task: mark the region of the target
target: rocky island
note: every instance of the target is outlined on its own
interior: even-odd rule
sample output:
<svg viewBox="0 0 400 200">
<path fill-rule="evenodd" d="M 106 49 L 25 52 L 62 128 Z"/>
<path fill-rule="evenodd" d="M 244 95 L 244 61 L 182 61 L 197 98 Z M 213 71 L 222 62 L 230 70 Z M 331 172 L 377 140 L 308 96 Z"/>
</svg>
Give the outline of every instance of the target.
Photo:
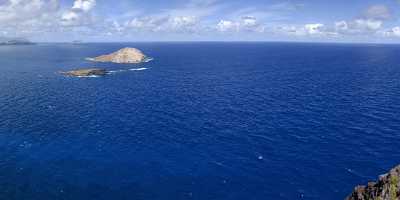
<svg viewBox="0 0 400 200">
<path fill-rule="evenodd" d="M 87 60 L 98 62 L 108 62 L 125 64 L 128 63 L 128 64 L 145 62 L 149 60 L 150 59 L 139 50 L 135 48 L 123 48 L 113 53 L 106 55 L 99 56 L 94 58 L 87 58 Z M 85 69 L 80 69 L 69 71 L 63 72 L 59 72 L 62 74 L 67 76 L 84 77 L 99 76 L 103 76 L 107 74 L 112 73 L 112 71 L 107 71 L 106 69 L 98 68 L 83 68 Z M 143 69 L 147 69 L 145 68 L 140 68 L 136 70 Z"/>
<path fill-rule="evenodd" d="M 0 45 L 31 45 L 36 44 L 32 42 L 27 39 L 23 38 L 12 38 L 0 37 Z"/>
<path fill-rule="evenodd" d="M 354 190 L 352 194 L 345 199 L 348 200 L 400 200 L 400 165 L 393 169 L 388 173 L 380 176 L 378 182 L 369 182 L 367 186 L 357 186 Z"/>
<path fill-rule="evenodd" d="M 98 76 L 103 76 L 107 74 L 107 71 L 105 69 L 95 68 L 86 68 L 88 69 L 71 70 L 73 71 L 61 72 L 61 73 L 67 76 L 83 77 Z"/>
<path fill-rule="evenodd" d="M 146 55 L 145 55 L 139 50 L 135 48 L 123 48 L 113 53 L 106 55 L 99 56 L 94 58 L 88 58 L 88 60 L 98 62 L 108 62 L 125 64 L 134 63 L 139 63 L 144 62 L 148 59 Z"/>
</svg>

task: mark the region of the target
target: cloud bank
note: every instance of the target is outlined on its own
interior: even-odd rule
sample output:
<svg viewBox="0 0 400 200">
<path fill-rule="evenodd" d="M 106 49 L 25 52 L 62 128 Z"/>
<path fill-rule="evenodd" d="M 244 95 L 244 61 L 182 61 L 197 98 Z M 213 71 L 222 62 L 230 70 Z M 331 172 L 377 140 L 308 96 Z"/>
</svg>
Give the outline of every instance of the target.
<svg viewBox="0 0 400 200">
<path fill-rule="evenodd" d="M 176 5 L 170 8 L 160 9 L 156 12 L 149 12 L 145 9 L 135 8 L 124 13 L 108 15 L 100 11 L 101 3 L 95 0 L 75 0 L 66 4 L 56 0 L 0 0 L 0 34 L 4 36 L 44 38 L 52 34 L 57 41 L 57 35 L 63 35 L 63 40 L 70 39 L 70 35 L 84 37 L 89 40 L 98 38 L 102 39 L 118 36 L 125 39 L 151 36 L 155 40 L 172 36 L 189 40 L 193 38 L 208 39 L 212 38 L 225 39 L 255 38 L 261 40 L 267 40 L 271 38 L 280 38 L 292 40 L 343 40 L 347 38 L 392 39 L 400 38 L 400 24 L 395 24 L 400 21 L 388 6 L 381 4 L 371 5 L 354 16 L 336 20 L 331 22 L 321 21 L 316 18 L 312 21 L 302 22 L 297 21 L 295 13 L 299 13 L 308 5 L 288 2 L 266 5 L 255 6 L 250 4 L 246 7 L 240 4 L 240 9 L 235 9 L 235 3 L 218 0 L 193 0 L 181 5 Z"/>
</svg>

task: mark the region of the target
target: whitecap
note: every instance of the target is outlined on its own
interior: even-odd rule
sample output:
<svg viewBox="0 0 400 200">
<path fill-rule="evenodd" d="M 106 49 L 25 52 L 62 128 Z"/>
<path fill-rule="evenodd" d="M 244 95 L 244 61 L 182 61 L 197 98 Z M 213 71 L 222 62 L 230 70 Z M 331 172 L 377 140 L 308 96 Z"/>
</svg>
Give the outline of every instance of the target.
<svg viewBox="0 0 400 200">
<path fill-rule="evenodd" d="M 145 62 L 146 63 L 151 61 L 155 59 L 154 58 L 148 57 L 142 62 Z"/>
<path fill-rule="evenodd" d="M 147 70 L 147 68 L 133 68 L 128 70 L 132 71 L 138 71 Z"/>
<path fill-rule="evenodd" d="M 112 70 L 110 71 L 106 72 L 109 74 L 111 74 L 121 72 L 127 71 L 125 70 Z"/>
<path fill-rule="evenodd" d="M 75 77 L 82 78 L 98 78 L 103 76 L 95 75 L 90 75 L 88 76 L 77 76 Z"/>
</svg>

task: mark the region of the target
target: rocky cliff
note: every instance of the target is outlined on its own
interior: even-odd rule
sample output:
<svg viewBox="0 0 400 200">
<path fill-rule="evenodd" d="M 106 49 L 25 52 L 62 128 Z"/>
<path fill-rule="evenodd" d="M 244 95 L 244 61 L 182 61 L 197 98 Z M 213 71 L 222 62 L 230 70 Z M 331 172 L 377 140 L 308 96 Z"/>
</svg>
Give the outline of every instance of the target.
<svg viewBox="0 0 400 200">
<path fill-rule="evenodd" d="M 345 199 L 348 200 L 400 200 L 400 165 L 393 169 L 388 173 L 380 176 L 378 182 L 371 182 L 366 186 L 357 186 L 354 190 L 352 194 Z"/>
</svg>

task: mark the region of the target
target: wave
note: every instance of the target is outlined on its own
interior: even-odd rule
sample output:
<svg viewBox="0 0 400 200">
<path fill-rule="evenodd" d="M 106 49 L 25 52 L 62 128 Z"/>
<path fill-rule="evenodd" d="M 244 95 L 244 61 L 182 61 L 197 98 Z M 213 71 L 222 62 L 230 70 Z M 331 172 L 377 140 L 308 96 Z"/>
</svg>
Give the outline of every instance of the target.
<svg viewBox="0 0 400 200">
<path fill-rule="evenodd" d="M 154 58 L 148 57 L 142 62 L 145 62 L 146 63 L 151 61 L 155 59 Z"/>
<path fill-rule="evenodd" d="M 121 72 L 132 71 L 140 71 L 148 69 L 146 68 L 134 68 L 130 69 L 128 69 L 124 70 L 126 69 L 116 70 L 107 71 L 107 74 L 113 74 Z"/>
<path fill-rule="evenodd" d="M 95 61 L 95 59 L 93 58 L 88 57 L 86 58 L 85 59 L 85 60 L 90 61 Z"/>
<path fill-rule="evenodd" d="M 108 74 L 111 74 L 121 72 L 128 71 L 126 70 L 110 70 L 112 71 L 107 71 Z"/>
<path fill-rule="evenodd" d="M 128 70 L 132 71 L 139 71 L 146 70 L 149 68 L 133 68 Z"/>
<path fill-rule="evenodd" d="M 95 75 L 90 75 L 88 76 L 75 76 L 78 78 L 98 78 L 103 76 Z"/>
</svg>

